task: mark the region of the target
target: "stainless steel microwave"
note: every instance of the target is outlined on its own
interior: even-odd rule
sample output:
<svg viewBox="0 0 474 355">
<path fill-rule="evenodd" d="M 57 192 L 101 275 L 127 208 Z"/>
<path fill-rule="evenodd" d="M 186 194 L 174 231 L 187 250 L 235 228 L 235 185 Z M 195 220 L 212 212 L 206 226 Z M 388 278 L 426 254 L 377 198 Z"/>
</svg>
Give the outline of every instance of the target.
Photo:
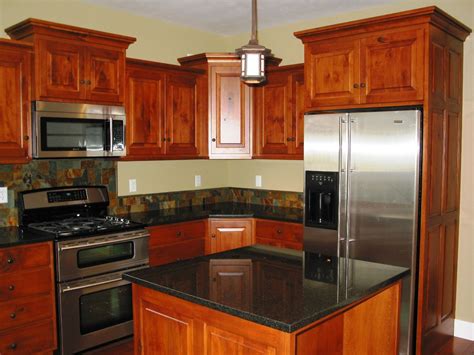
<svg viewBox="0 0 474 355">
<path fill-rule="evenodd" d="M 126 120 L 124 108 L 119 106 L 111 106 L 84 104 L 37 101 L 33 103 L 32 128 L 33 134 L 32 149 L 34 158 L 68 158 L 91 157 L 119 157 L 126 155 L 125 138 L 125 132 Z"/>
</svg>

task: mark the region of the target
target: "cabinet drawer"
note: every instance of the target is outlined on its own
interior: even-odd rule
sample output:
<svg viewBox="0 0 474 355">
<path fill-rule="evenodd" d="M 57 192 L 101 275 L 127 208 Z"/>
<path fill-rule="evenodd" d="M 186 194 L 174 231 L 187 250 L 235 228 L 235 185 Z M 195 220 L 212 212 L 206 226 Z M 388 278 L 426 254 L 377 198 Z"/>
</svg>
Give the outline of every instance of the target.
<svg viewBox="0 0 474 355">
<path fill-rule="evenodd" d="M 51 295 L 37 297 L 23 298 L 18 301 L 14 300 L 7 302 L 0 303 L 0 331 L 19 326 L 28 323 L 34 322 L 38 320 L 45 319 L 53 317 L 54 301 Z"/>
<path fill-rule="evenodd" d="M 205 223 L 204 219 L 199 221 L 187 222 L 154 227 L 149 227 L 150 236 L 149 243 L 150 247 L 161 246 L 161 245 L 195 239 L 200 239 L 204 238 L 205 234 Z"/>
<path fill-rule="evenodd" d="M 196 239 L 182 242 L 155 247 L 150 248 L 149 255 L 150 265 L 153 266 L 160 265 L 177 261 L 191 258 L 204 255 L 205 245 L 204 239 Z"/>
<path fill-rule="evenodd" d="M 27 326 L 19 328 L 6 332 L 0 333 L 0 354 L 4 355 L 13 354 L 31 354 L 49 351 L 51 351 L 56 348 L 54 320 L 50 319 L 31 326 Z"/>
<path fill-rule="evenodd" d="M 10 273 L 3 275 L 0 280 L 0 301 L 5 301 L 17 299 L 17 298 L 51 293 L 53 289 L 52 277 L 50 269 L 40 269 L 35 271 L 27 272 Z"/>
<path fill-rule="evenodd" d="M 43 243 L 24 246 L 0 249 L 0 274 L 39 267 L 49 266 L 51 263 L 51 243 Z"/>
<path fill-rule="evenodd" d="M 303 237 L 303 228 L 301 224 L 293 223 L 278 222 L 262 220 L 256 220 L 256 238 L 273 239 L 291 242 L 302 243 Z"/>
</svg>

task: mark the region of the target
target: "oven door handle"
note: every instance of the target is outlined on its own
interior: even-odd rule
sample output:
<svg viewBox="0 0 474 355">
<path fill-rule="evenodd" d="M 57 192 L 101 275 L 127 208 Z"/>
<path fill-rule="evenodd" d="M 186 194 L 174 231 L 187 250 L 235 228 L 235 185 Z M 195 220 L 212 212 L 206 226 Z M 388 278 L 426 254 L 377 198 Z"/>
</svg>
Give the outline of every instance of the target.
<svg viewBox="0 0 474 355">
<path fill-rule="evenodd" d="M 121 278 L 115 278 L 110 280 L 100 281 L 98 282 L 85 285 L 78 286 L 65 288 L 61 290 L 61 293 L 65 293 L 68 292 L 82 289 L 87 288 L 89 288 L 115 282 L 124 280 L 120 277 Z"/>
<path fill-rule="evenodd" d="M 70 245 L 59 246 L 59 251 L 69 250 L 76 249 L 86 248 L 104 245 L 111 244 L 115 244 L 119 243 L 148 237 L 148 234 L 139 234 L 141 235 L 137 235 L 130 237 L 119 239 L 115 239 L 109 240 L 90 243 L 87 244 L 83 243 L 78 244 Z"/>
</svg>

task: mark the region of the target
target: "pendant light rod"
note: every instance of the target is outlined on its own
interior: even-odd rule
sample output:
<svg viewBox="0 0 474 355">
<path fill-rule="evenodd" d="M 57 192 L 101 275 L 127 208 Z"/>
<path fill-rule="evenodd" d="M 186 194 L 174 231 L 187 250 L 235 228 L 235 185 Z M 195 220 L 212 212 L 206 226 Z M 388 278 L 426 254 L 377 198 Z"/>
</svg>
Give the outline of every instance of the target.
<svg viewBox="0 0 474 355">
<path fill-rule="evenodd" d="M 249 44 L 258 44 L 257 31 L 257 0 L 252 0 L 252 17 L 251 36 L 251 40 L 250 38 Z"/>
</svg>

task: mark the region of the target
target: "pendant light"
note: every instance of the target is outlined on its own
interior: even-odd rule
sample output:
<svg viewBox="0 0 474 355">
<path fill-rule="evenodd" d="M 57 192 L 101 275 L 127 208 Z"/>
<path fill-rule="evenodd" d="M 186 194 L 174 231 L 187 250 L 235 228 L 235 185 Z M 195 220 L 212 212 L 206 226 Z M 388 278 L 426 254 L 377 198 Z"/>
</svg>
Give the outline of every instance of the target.
<svg viewBox="0 0 474 355">
<path fill-rule="evenodd" d="M 251 38 L 248 43 L 240 48 L 236 49 L 236 54 L 241 57 L 241 79 L 247 84 L 258 84 L 266 80 L 265 73 L 265 59 L 268 57 L 274 57 L 270 50 L 258 44 L 257 33 L 257 5 L 256 0 L 252 0 L 252 19 Z"/>
</svg>

